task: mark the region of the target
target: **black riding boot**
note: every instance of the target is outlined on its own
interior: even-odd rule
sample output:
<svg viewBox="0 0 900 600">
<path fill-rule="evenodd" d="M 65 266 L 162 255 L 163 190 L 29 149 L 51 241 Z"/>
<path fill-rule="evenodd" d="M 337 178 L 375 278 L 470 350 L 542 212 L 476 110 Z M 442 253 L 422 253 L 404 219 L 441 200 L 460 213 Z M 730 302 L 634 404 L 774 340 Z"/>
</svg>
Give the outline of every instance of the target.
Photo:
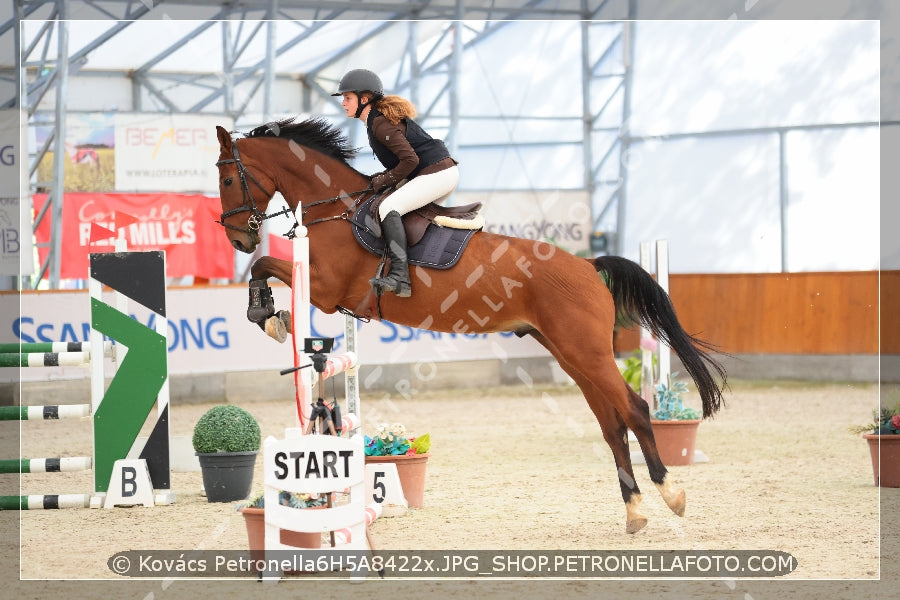
<svg viewBox="0 0 900 600">
<path fill-rule="evenodd" d="M 390 211 L 382 221 L 382 231 L 391 261 L 389 273 L 385 276 L 373 278 L 370 282 L 374 287 L 379 287 L 384 291 L 389 291 L 400 297 L 411 297 L 411 283 L 409 275 L 407 252 L 407 240 L 400 214 L 396 211 Z"/>
<path fill-rule="evenodd" d="M 274 299 L 270 288 L 265 279 L 251 279 L 249 283 L 249 305 L 247 311 L 247 318 L 252 322 L 258 323 L 262 326 L 266 319 L 275 314 L 274 305 Z"/>
</svg>

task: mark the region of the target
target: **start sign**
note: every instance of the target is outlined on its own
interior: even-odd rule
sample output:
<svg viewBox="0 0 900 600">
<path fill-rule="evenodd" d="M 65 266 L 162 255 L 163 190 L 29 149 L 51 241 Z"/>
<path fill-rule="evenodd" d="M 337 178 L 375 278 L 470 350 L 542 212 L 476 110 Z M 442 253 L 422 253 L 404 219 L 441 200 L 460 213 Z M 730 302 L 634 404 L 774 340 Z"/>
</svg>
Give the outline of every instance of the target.
<svg viewBox="0 0 900 600">
<path fill-rule="evenodd" d="M 301 428 L 286 428 L 284 440 L 278 440 L 271 436 L 264 441 L 264 468 L 266 503 L 275 502 L 279 491 L 295 493 L 321 494 L 344 490 L 359 485 L 361 495 L 364 489 L 365 461 L 362 436 L 357 435 L 352 438 L 317 434 L 303 435 Z M 270 500 L 269 493 L 274 491 L 274 495 Z"/>
<path fill-rule="evenodd" d="M 321 479 L 350 477 L 350 461 L 354 454 L 354 450 L 332 450 L 325 449 L 317 451 L 277 451 L 274 456 L 275 472 L 276 479 L 283 480 L 288 478 L 301 479 L 317 478 Z"/>
</svg>

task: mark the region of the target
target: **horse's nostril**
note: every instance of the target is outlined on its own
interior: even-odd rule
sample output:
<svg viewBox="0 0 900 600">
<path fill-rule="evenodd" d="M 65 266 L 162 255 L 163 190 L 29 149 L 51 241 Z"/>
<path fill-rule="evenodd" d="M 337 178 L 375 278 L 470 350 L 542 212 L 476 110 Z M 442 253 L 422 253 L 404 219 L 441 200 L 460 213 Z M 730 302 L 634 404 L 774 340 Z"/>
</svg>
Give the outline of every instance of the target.
<svg viewBox="0 0 900 600">
<path fill-rule="evenodd" d="M 232 240 L 232 245 L 234 249 L 239 251 L 244 252 L 246 251 L 242 243 L 238 240 Z"/>
</svg>

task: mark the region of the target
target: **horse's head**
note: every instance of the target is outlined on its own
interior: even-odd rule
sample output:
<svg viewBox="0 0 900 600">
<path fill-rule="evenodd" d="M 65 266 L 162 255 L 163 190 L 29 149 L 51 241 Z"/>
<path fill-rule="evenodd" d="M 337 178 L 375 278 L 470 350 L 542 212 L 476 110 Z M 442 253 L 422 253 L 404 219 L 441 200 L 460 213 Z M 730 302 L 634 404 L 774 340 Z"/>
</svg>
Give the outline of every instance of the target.
<svg viewBox="0 0 900 600">
<path fill-rule="evenodd" d="M 232 140 L 230 133 L 220 126 L 216 126 L 217 134 L 220 145 L 219 159 L 216 164 L 219 169 L 219 187 L 222 210 L 219 223 L 225 227 L 227 237 L 235 249 L 247 253 L 252 253 L 260 242 L 260 228 L 266 217 L 265 211 L 274 193 L 274 178 L 266 173 L 258 162 L 254 162 L 252 172 L 246 167 L 251 161 L 240 154 L 236 141 Z"/>
</svg>

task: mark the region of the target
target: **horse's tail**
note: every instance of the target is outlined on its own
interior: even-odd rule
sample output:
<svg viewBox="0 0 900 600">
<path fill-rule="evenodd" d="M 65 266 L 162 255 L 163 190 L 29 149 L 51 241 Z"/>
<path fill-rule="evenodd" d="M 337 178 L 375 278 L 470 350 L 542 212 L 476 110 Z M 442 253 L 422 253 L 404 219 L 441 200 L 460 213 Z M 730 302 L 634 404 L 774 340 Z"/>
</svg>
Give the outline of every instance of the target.
<svg viewBox="0 0 900 600">
<path fill-rule="evenodd" d="M 704 419 L 710 417 L 720 409 L 723 402 L 722 391 L 726 384 L 726 371 L 708 352 L 717 350 L 712 344 L 688 334 L 679 322 L 669 296 L 647 271 L 633 261 L 617 256 L 602 256 L 592 260 L 593 265 L 604 280 L 613 297 L 616 311 L 617 322 L 640 323 L 674 350 L 696 385 L 702 401 Z M 717 375 L 720 383 L 711 371 Z"/>
</svg>

